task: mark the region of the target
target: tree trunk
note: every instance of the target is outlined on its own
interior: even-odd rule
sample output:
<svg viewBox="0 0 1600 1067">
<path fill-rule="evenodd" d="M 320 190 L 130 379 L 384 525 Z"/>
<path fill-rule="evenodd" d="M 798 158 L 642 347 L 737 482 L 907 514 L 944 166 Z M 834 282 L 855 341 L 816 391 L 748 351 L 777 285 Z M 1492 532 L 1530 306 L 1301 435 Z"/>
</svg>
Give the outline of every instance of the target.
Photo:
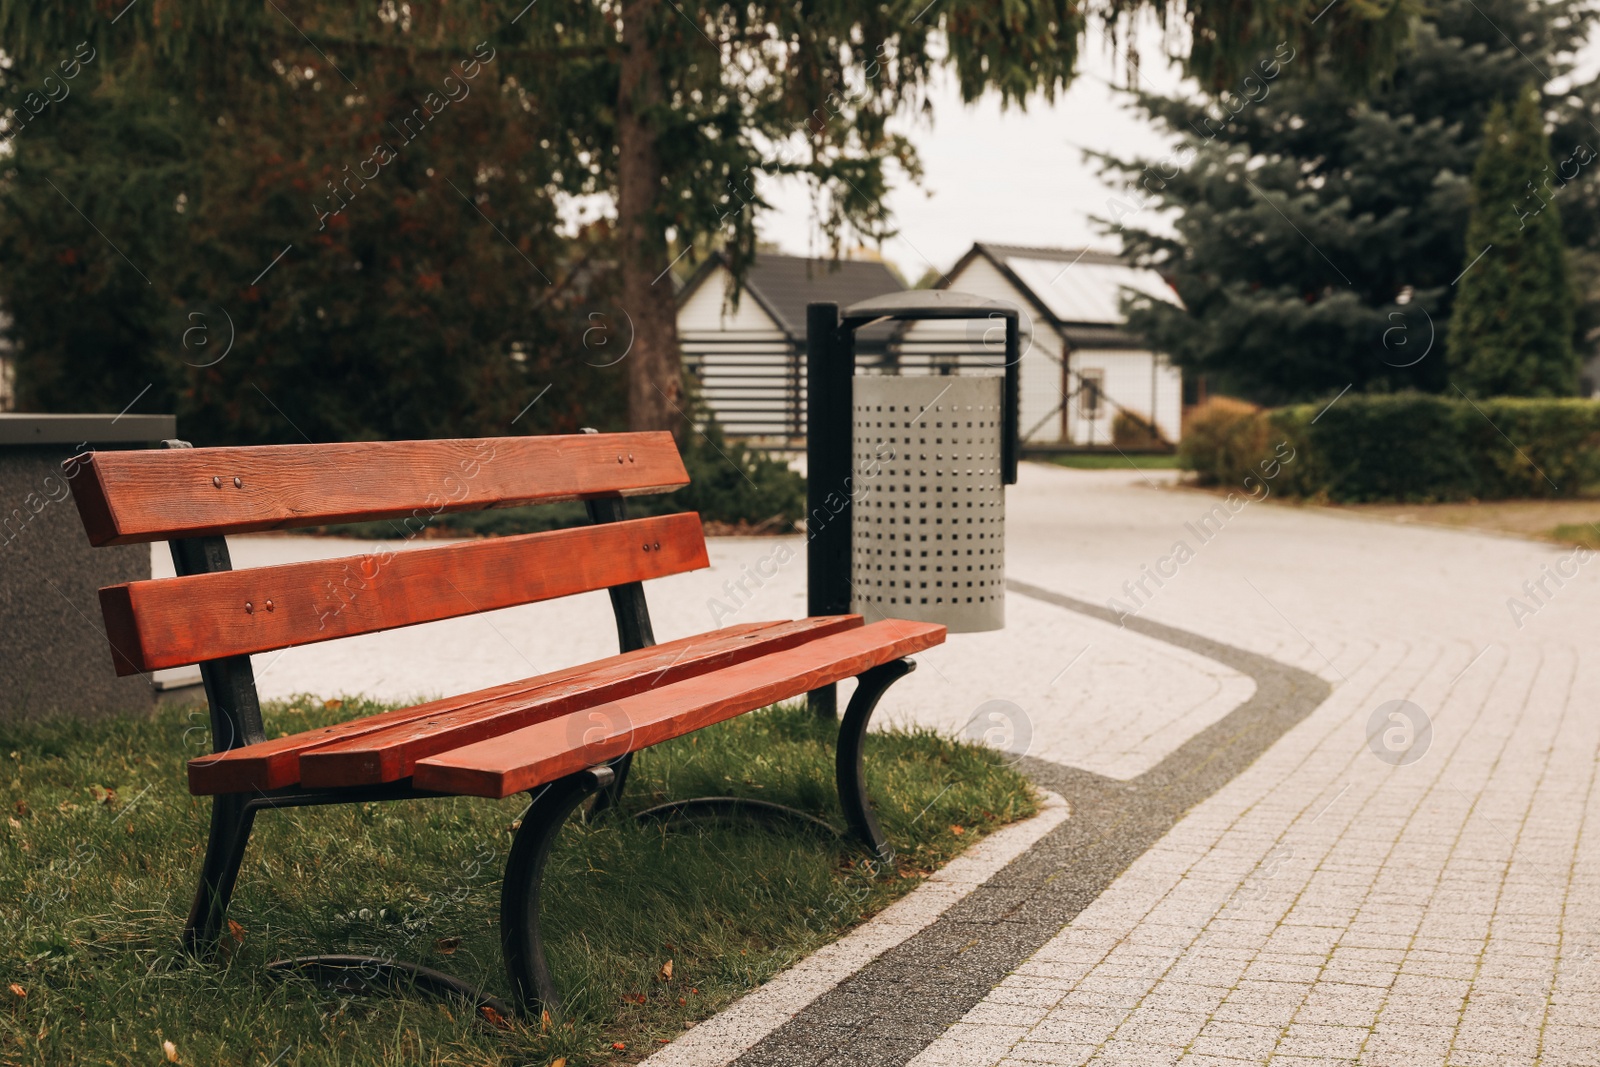
<svg viewBox="0 0 1600 1067">
<path fill-rule="evenodd" d="M 633 324 L 632 346 L 624 364 L 628 378 L 628 417 L 630 430 L 671 430 L 681 438 L 688 430 L 680 394 L 680 365 L 676 327 L 676 304 L 667 246 L 658 212 L 662 171 L 656 135 L 648 112 L 663 99 L 657 60 L 648 40 L 651 0 L 625 0 L 622 11 L 624 48 L 620 69 L 617 112 L 619 261 L 623 307 Z"/>
</svg>

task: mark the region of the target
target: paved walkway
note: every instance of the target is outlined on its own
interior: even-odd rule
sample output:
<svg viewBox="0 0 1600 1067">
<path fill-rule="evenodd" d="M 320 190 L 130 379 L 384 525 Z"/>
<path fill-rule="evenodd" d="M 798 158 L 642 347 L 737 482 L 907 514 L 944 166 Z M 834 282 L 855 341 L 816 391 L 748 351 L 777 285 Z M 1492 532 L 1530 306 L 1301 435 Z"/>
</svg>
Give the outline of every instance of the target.
<svg viewBox="0 0 1600 1067">
<path fill-rule="evenodd" d="M 1361 522 L 1323 512 L 1248 505 L 1204 544 L 1191 532 L 1212 499 L 1129 486 L 1127 477 L 1044 474 L 1057 492 L 1017 494 L 1012 506 L 1011 572 L 1042 588 L 1101 603 L 1184 540 L 1195 553 L 1138 614 L 1320 676 L 1333 693 L 1250 766 L 1191 811 L 1045 944 L 914 1060 L 918 1065 L 1016 1063 L 1517 1065 L 1600 1064 L 1600 848 L 1589 825 L 1600 727 L 1595 669 L 1583 667 L 1579 649 L 1595 631 L 1599 568 L 1586 566 L 1534 602 L 1522 587 L 1554 568 L 1575 569 L 1566 551 L 1471 534 Z M 1427 730 L 1382 715 L 1373 712 L 1395 700 L 1411 701 L 1427 718 Z M 1538 611 L 1513 620 L 1510 596 Z M 1041 543 L 1044 529 L 1062 532 L 1054 548 Z"/>
<path fill-rule="evenodd" d="M 1215 514 L 1216 497 L 1168 488 L 1130 472 L 1075 472 L 1029 465 L 1008 500 L 1009 629 L 956 639 L 930 655 L 889 715 L 962 730 L 985 699 L 1006 698 L 1022 708 L 1030 774 L 1068 799 L 1073 817 L 934 923 L 816 1001 L 744 1054 L 742 1063 L 1009 1064 L 1600 1064 L 1600 851 L 1586 817 L 1595 806 L 1598 674 L 1579 657 L 1600 608 L 1600 565 L 1525 542 L 1257 504 Z M 302 649 L 257 661 L 264 692 L 363 690 L 394 696 L 481 686 L 609 653 L 614 640 L 604 599 L 589 598 Z M 713 545 L 714 571 L 654 583 L 649 593 L 662 638 L 703 630 L 716 622 L 803 614 L 803 558 L 796 543 L 728 540 Z M 348 543 L 248 537 L 234 542 L 239 564 L 349 552 Z M 729 593 L 745 567 L 774 576 Z"/>
</svg>

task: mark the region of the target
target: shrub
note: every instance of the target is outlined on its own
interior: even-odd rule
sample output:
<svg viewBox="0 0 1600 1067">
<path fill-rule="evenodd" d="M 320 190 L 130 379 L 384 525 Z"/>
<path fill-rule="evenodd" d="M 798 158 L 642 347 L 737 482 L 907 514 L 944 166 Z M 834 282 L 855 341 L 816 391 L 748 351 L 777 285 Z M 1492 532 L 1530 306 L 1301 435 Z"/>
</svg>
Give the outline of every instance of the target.
<svg viewBox="0 0 1600 1067">
<path fill-rule="evenodd" d="M 1120 408 L 1112 420 L 1112 440 L 1114 445 L 1120 448 L 1159 448 L 1168 444 L 1161 435 L 1159 429 L 1143 416 Z"/>
<path fill-rule="evenodd" d="M 1185 468 L 1195 471 L 1201 484 L 1240 484 L 1275 442 L 1287 441 L 1297 452 L 1275 488 L 1280 495 L 1317 498 L 1344 503 L 1399 501 L 1418 502 L 1529 497 L 1569 497 L 1600 491 L 1600 403 L 1592 401 L 1502 398 L 1478 401 L 1418 394 L 1348 395 L 1329 405 L 1303 405 L 1250 413 L 1237 404 L 1222 412 L 1197 411 L 1179 449 Z"/>
<path fill-rule="evenodd" d="M 1234 472 L 1247 470 L 1257 459 L 1255 416 L 1260 409 L 1255 405 L 1227 397 L 1214 397 L 1198 407 L 1188 418 L 1178 450 L 1179 466 L 1196 474 L 1200 485 L 1209 485 L 1237 481 Z"/>
<path fill-rule="evenodd" d="M 659 501 L 663 511 L 697 510 L 706 521 L 752 526 L 775 532 L 789 532 L 806 510 L 806 481 L 787 465 L 741 443 L 728 440 L 717 423 L 707 420 L 701 432 L 693 433 L 683 447 L 683 457 L 690 479 L 690 485 L 671 494 L 651 499 Z"/>
</svg>

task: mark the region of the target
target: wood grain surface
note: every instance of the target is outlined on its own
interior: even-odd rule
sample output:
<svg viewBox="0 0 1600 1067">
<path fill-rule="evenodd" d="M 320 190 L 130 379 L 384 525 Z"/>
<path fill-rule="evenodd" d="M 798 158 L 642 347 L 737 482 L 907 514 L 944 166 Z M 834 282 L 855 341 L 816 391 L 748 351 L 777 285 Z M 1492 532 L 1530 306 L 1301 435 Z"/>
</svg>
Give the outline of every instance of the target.
<svg viewBox="0 0 1600 1067">
<path fill-rule="evenodd" d="M 426 703 L 357 718 L 325 728 L 301 732 L 191 760 L 188 767 L 191 792 L 200 795 L 274 789 L 299 783 L 299 755 L 319 746 L 333 744 L 375 733 L 415 720 L 439 717 L 504 698 L 530 699 L 544 688 L 562 685 L 595 672 L 637 669 L 641 672 L 658 672 L 702 643 L 713 640 L 731 640 L 780 623 L 750 623 L 613 656 L 593 662 Z"/>
<path fill-rule="evenodd" d="M 688 476 L 669 432 L 440 440 L 94 452 L 64 463 L 91 545 L 104 545 L 351 522 L 391 519 L 414 534 L 435 514 L 668 491 L 688 484 Z"/>
<path fill-rule="evenodd" d="M 137 582 L 101 589 L 101 604 L 119 675 L 177 666 L 233 655 L 255 653 L 482 612 L 709 567 L 699 515 L 682 513 L 607 524 L 409 550 Z"/>
<path fill-rule="evenodd" d="M 669 685 L 864 625 L 860 615 L 802 619 L 736 635 L 713 633 L 691 639 L 669 658 L 664 654 L 610 666 L 597 665 L 533 692 L 484 701 L 454 712 L 431 715 L 306 752 L 299 759 L 301 782 L 309 787 L 339 786 L 396 781 L 410 776 L 418 760 L 578 710 Z"/>
<path fill-rule="evenodd" d="M 530 789 L 622 755 L 859 674 L 872 667 L 943 643 L 946 631 L 941 625 L 890 619 L 815 640 L 793 648 L 628 697 L 590 707 L 487 740 L 418 760 L 412 778 L 417 787 L 442 792 L 499 798 Z"/>
</svg>

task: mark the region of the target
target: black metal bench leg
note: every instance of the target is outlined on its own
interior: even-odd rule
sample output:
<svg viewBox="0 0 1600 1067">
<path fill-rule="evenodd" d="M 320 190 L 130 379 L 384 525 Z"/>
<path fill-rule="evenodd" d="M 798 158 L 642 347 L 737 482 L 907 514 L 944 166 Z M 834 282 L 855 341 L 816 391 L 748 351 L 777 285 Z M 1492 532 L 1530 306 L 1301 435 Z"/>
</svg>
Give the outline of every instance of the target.
<svg viewBox="0 0 1600 1067">
<path fill-rule="evenodd" d="M 869 722 L 879 700 L 891 685 L 916 668 L 913 660 L 900 659 L 870 669 L 858 677 L 858 684 L 841 721 L 836 759 L 837 782 L 841 804 L 850 831 L 885 864 L 893 860 L 893 851 L 882 832 L 866 790 L 864 775 L 864 747 Z"/>
<path fill-rule="evenodd" d="M 502 891 L 501 912 L 502 951 L 518 1009 L 526 1019 L 537 1019 L 542 1011 L 558 1014 L 559 1000 L 544 952 L 540 922 L 540 890 L 545 865 L 562 825 L 588 796 L 611 785 L 615 777 L 610 765 L 602 765 L 559 780 L 532 792 L 532 803 L 523 817 L 507 861 Z"/>
<path fill-rule="evenodd" d="M 235 886 L 254 819 L 255 809 L 246 794 L 226 794 L 213 797 L 210 832 L 199 885 L 182 936 L 182 942 L 186 950 L 203 958 L 210 956 L 216 949 L 225 926 L 227 908 Z"/>
</svg>

